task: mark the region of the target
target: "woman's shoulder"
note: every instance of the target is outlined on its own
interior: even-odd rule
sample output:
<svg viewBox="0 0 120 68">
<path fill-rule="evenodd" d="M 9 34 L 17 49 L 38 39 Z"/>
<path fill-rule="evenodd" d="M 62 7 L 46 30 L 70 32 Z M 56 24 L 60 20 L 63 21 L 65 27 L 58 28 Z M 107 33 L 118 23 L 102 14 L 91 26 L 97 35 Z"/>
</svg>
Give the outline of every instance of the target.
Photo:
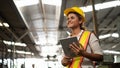
<svg viewBox="0 0 120 68">
<path fill-rule="evenodd" d="M 96 36 L 97 37 L 95 33 L 93 32 L 95 31 L 83 30 L 84 32 L 88 32 L 89 33 L 93 36 Z"/>
<path fill-rule="evenodd" d="M 81 30 L 84 32 L 90 32 L 92 31 L 86 30 Z"/>
<path fill-rule="evenodd" d="M 87 30 L 83 30 L 83 33 L 90 34 L 90 36 L 92 32 Z"/>
</svg>

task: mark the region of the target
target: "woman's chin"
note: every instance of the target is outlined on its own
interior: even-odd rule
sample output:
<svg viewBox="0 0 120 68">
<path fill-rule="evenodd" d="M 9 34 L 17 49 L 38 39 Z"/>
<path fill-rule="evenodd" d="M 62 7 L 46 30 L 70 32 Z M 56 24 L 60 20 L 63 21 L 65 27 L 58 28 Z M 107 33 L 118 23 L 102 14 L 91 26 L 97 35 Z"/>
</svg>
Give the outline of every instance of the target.
<svg viewBox="0 0 120 68">
<path fill-rule="evenodd" d="M 66 27 L 71 28 L 74 27 L 72 26 L 74 25 L 70 25 Z"/>
</svg>

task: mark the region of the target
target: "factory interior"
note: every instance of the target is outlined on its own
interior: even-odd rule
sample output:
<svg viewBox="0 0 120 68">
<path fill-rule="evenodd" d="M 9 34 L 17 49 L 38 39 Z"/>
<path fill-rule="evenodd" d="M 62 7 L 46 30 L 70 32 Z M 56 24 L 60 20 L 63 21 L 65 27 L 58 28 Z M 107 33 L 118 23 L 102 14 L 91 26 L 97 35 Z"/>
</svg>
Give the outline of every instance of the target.
<svg viewBox="0 0 120 68">
<path fill-rule="evenodd" d="M 68 36 L 69 34 L 69 30 L 66 26 L 66 18 L 64 15 L 64 10 L 71 7 L 76 6 L 81 7 L 85 13 L 86 20 L 85 25 L 87 29 L 88 30 L 95 33 L 98 38 L 100 42 L 100 45 L 102 49 L 104 55 L 103 56 L 103 61 L 99 63 L 98 64 L 97 68 L 120 68 L 120 0 L 0 0 L 0 68 L 63 68 L 65 67 L 61 64 L 61 60 L 63 56 L 63 50 L 59 40 Z"/>
</svg>

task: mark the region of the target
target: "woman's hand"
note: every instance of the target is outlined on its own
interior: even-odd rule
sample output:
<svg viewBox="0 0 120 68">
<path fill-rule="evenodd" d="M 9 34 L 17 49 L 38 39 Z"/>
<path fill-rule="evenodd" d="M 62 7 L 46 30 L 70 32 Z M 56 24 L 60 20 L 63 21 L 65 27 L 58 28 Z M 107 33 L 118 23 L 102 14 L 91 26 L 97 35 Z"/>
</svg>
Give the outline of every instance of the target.
<svg viewBox="0 0 120 68">
<path fill-rule="evenodd" d="M 70 57 L 64 56 L 61 62 L 63 66 L 66 66 L 71 63 L 72 59 Z"/>
<path fill-rule="evenodd" d="M 100 55 L 100 54 L 88 53 L 88 52 L 86 52 L 81 44 L 74 43 L 70 44 L 70 48 L 71 48 L 71 50 L 77 55 L 79 56 L 83 56 L 93 61 L 102 61 L 103 60 L 103 55 Z M 80 45 L 78 46 L 78 45 Z M 81 46 L 79 47 L 79 46 Z"/>
<path fill-rule="evenodd" d="M 77 55 L 79 56 L 83 56 L 83 54 L 85 51 L 83 47 L 80 43 L 76 43 L 74 41 L 71 45 L 70 43 L 70 47 L 73 52 Z"/>
</svg>

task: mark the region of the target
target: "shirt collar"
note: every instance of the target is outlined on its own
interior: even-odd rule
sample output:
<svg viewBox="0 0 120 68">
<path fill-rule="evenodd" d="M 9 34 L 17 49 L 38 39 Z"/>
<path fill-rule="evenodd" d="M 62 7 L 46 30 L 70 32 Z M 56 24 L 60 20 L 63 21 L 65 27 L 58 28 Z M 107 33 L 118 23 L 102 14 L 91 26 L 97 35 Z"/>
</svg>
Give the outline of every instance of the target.
<svg viewBox="0 0 120 68">
<path fill-rule="evenodd" d="M 81 35 L 84 30 L 81 30 L 77 36 L 76 35 L 77 39 L 79 39 Z M 71 37 L 72 34 L 71 34 L 67 37 Z"/>
</svg>

